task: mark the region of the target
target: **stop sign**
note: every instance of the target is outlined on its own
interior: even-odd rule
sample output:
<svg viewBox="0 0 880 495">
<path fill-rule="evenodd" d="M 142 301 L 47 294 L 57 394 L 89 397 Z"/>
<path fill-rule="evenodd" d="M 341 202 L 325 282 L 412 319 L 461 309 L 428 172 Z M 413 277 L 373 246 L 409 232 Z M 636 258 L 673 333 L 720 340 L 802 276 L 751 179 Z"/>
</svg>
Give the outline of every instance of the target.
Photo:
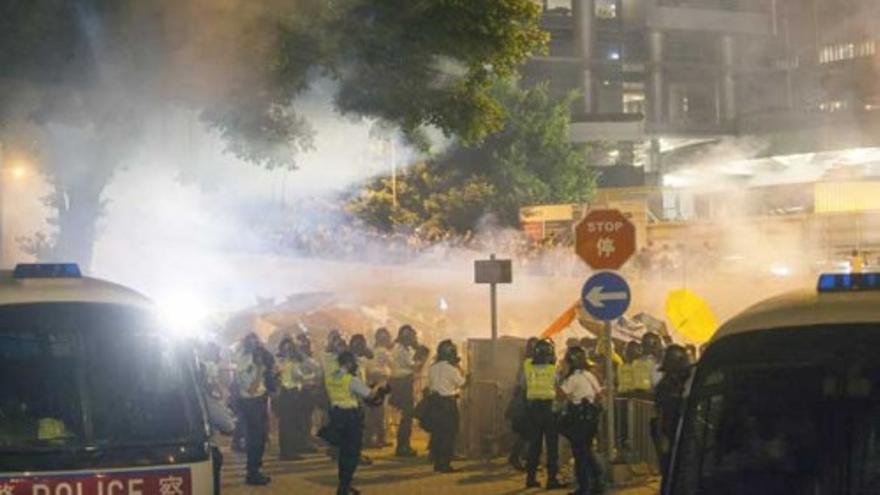
<svg viewBox="0 0 880 495">
<path fill-rule="evenodd" d="M 616 270 L 626 263 L 635 252 L 636 236 L 634 225 L 618 210 L 591 210 L 575 228 L 576 246 L 576 253 L 592 268 L 596 270 Z"/>
</svg>

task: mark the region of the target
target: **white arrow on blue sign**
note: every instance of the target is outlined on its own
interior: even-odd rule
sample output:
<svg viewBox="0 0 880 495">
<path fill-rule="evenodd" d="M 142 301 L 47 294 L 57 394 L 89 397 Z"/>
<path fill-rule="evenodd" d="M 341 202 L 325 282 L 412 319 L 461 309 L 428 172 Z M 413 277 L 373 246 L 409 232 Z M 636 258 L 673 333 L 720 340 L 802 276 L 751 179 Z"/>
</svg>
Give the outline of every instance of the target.
<svg viewBox="0 0 880 495">
<path fill-rule="evenodd" d="M 611 321 L 623 316 L 629 307 L 631 300 L 631 290 L 624 278 L 612 272 L 600 272 L 587 280 L 582 289 L 582 303 L 585 310 L 594 318 L 601 321 Z"/>
</svg>

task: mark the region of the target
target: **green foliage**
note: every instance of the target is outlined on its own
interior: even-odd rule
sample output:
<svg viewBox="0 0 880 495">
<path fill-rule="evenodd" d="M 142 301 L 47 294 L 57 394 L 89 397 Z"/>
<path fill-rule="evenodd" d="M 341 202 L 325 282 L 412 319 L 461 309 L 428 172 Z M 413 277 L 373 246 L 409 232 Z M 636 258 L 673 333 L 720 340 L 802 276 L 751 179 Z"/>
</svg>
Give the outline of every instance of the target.
<svg viewBox="0 0 880 495">
<path fill-rule="evenodd" d="M 522 90 L 511 84 L 504 84 L 493 88 L 493 96 L 502 103 L 508 116 L 502 129 L 488 137 L 479 145 L 458 144 L 434 160 L 413 166 L 400 175 L 397 182 L 398 207 L 393 206 L 391 178 L 383 177 L 371 181 L 349 203 L 349 211 L 367 225 L 385 231 L 401 228 L 418 228 L 430 235 L 440 235 L 446 232 L 463 233 L 474 229 L 482 217 L 490 214 L 506 225 L 517 225 L 520 207 L 532 204 L 561 203 L 576 203 L 588 201 L 595 189 L 595 174 L 587 167 L 588 155 L 568 141 L 569 110 L 576 93 L 557 101 L 551 98 L 545 85 Z"/>
<path fill-rule="evenodd" d="M 548 36 L 538 28 L 540 6 L 530 0 L 349 0 L 339 2 L 327 22 L 326 33 L 335 33 L 339 36 L 328 59 L 328 65 L 339 83 L 337 105 L 343 112 L 375 116 L 398 125 L 409 135 L 426 125 L 434 126 L 466 143 L 476 143 L 502 128 L 504 120 L 503 106 L 491 91 L 498 81 L 511 77 L 527 57 L 544 49 Z"/>
</svg>

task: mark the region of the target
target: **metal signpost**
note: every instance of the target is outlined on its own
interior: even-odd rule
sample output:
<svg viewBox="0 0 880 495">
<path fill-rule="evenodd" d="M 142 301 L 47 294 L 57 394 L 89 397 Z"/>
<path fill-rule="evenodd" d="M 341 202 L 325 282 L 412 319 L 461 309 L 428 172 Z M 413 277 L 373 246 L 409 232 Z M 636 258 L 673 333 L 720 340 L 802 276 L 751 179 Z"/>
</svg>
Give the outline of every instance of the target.
<svg viewBox="0 0 880 495">
<path fill-rule="evenodd" d="M 583 286 L 581 298 L 584 309 L 595 319 L 604 322 L 604 346 L 606 377 L 605 389 L 606 413 L 606 441 L 609 463 L 615 457 L 614 390 L 613 346 L 611 321 L 624 315 L 631 302 L 631 290 L 624 278 L 614 272 L 601 272 L 591 277 Z M 594 210 L 589 212 L 575 228 L 576 252 L 593 270 L 618 270 L 635 252 L 635 228 L 619 210 Z"/>
<path fill-rule="evenodd" d="M 491 334 L 493 341 L 497 339 L 498 333 L 497 302 L 497 284 L 508 284 L 512 283 L 512 262 L 508 259 L 497 259 L 493 253 L 488 260 L 476 260 L 474 264 L 475 283 L 480 284 L 490 284 L 490 290 Z"/>
</svg>

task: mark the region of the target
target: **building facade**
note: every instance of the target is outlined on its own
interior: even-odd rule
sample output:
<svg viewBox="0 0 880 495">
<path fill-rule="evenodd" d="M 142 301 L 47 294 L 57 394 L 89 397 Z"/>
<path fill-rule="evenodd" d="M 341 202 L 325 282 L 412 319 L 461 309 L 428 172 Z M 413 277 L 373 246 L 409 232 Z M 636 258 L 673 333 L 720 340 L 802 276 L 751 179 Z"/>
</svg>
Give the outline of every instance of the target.
<svg viewBox="0 0 880 495">
<path fill-rule="evenodd" d="M 874 146 L 880 141 L 880 93 L 877 82 L 877 37 L 880 30 L 880 2 L 873 0 L 541 0 L 544 10 L 543 25 L 551 34 L 550 54 L 532 59 L 525 72 L 526 82 L 548 81 L 555 93 L 577 89 L 583 94 L 572 114 L 571 140 L 578 143 L 601 141 L 613 144 L 602 165 L 614 166 L 603 173 L 616 185 L 663 184 L 663 177 L 730 137 L 760 136 L 763 143 L 750 153 L 754 158 Z M 618 168 L 634 167 L 640 173 L 619 173 Z"/>
</svg>

